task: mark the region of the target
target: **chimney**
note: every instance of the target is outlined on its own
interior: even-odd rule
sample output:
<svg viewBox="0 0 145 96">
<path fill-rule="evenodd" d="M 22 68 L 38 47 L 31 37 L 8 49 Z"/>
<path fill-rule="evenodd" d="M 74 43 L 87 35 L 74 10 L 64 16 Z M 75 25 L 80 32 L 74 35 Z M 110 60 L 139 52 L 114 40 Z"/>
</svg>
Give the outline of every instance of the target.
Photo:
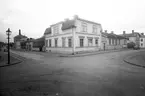
<svg viewBox="0 0 145 96">
<path fill-rule="evenodd" d="M 111 31 L 112 34 L 114 34 L 114 31 Z"/>
<path fill-rule="evenodd" d="M 126 31 L 123 31 L 123 35 L 127 34 L 126 33 Z"/>
<path fill-rule="evenodd" d="M 132 30 L 133 35 L 134 34 L 134 30 Z"/>
<path fill-rule="evenodd" d="M 75 20 L 79 18 L 78 15 L 74 15 L 74 18 Z"/>
<path fill-rule="evenodd" d="M 144 35 L 144 33 L 141 33 L 141 35 Z"/>
<path fill-rule="evenodd" d="M 105 30 L 105 33 L 107 33 L 107 30 Z"/>
<path fill-rule="evenodd" d="M 19 35 L 21 35 L 21 30 L 19 28 Z"/>
<path fill-rule="evenodd" d="M 69 19 L 70 18 L 66 18 L 65 21 L 68 21 Z"/>
</svg>

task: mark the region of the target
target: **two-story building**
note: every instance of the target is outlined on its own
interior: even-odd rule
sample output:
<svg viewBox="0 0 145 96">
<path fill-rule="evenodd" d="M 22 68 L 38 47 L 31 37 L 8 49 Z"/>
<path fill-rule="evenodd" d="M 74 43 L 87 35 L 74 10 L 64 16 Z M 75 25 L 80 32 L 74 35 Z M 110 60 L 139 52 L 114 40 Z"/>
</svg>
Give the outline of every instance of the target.
<svg viewBox="0 0 145 96">
<path fill-rule="evenodd" d="M 21 30 L 19 28 L 19 35 L 15 36 L 14 39 L 14 45 L 16 49 L 21 49 L 21 42 L 28 40 L 27 39 L 27 37 L 21 34 Z"/>
<path fill-rule="evenodd" d="M 95 51 L 100 50 L 101 46 L 101 34 L 102 28 L 101 24 L 94 22 L 83 19 L 78 17 L 79 16 L 73 16 L 75 17 L 71 20 L 66 20 L 55 24 L 50 26 L 51 27 L 46 29 L 44 34 L 45 38 L 45 42 L 46 50 L 49 51 L 57 52 L 68 53 L 74 53 L 82 51 Z"/>
<path fill-rule="evenodd" d="M 140 40 L 140 48 L 145 48 L 145 37 L 144 33 L 141 33 Z"/>
<path fill-rule="evenodd" d="M 138 32 L 134 32 L 134 30 L 132 30 L 132 33 L 128 33 L 128 35 L 124 30 L 122 36 L 123 36 L 129 39 L 128 42 L 129 44 L 129 42 L 133 42 L 137 45 L 140 45 L 140 36 L 141 36 Z"/>
<path fill-rule="evenodd" d="M 123 48 L 127 46 L 127 38 L 124 37 L 119 35 L 114 34 L 113 30 L 111 33 L 107 33 L 107 30 L 104 31 L 106 32 L 102 32 L 102 37 L 101 41 L 102 39 L 101 49 L 104 50 L 115 49 L 119 49 Z"/>
</svg>

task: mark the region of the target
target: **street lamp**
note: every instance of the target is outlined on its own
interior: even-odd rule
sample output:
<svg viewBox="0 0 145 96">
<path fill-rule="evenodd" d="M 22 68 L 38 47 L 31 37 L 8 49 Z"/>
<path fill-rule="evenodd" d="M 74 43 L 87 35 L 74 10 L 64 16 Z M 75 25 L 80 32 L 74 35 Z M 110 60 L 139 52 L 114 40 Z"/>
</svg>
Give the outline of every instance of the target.
<svg viewBox="0 0 145 96">
<path fill-rule="evenodd" d="M 8 38 L 8 64 L 10 64 L 10 54 L 9 41 L 10 37 L 9 37 L 11 34 L 10 28 L 9 27 L 7 31 L 6 32 L 6 33 L 8 36 L 7 40 Z"/>
</svg>

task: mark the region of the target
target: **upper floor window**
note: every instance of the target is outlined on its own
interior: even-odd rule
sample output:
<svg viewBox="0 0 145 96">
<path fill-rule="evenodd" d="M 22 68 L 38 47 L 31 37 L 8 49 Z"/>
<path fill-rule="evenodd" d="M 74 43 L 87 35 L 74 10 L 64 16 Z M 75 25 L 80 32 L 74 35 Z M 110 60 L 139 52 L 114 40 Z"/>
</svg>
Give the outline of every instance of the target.
<svg viewBox="0 0 145 96">
<path fill-rule="evenodd" d="M 141 42 L 143 42 L 143 39 L 141 39 Z"/>
<path fill-rule="evenodd" d="M 87 24 L 83 22 L 82 25 L 82 30 L 83 32 L 87 32 Z"/>
<path fill-rule="evenodd" d="M 59 32 L 59 26 L 57 25 L 58 26 L 54 26 L 53 29 L 54 34 L 58 34 Z"/>
<path fill-rule="evenodd" d="M 97 26 L 95 25 L 93 25 L 93 33 L 97 33 Z"/>
</svg>

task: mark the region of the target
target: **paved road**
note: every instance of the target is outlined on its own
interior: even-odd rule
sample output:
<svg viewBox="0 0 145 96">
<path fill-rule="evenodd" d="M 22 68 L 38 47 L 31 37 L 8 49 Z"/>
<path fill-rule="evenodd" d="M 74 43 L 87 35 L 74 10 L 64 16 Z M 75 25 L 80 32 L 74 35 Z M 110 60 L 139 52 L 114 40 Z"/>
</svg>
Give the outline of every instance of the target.
<svg viewBox="0 0 145 96">
<path fill-rule="evenodd" d="M 23 96 L 145 96 L 145 69 L 127 64 L 127 63 L 123 62 L 123 58 L 128 55 L 131 54 L 136 54 L 137 50 L 129 50 L 131 51 L 126 51 L 110 53 L 95 55 L 91 56 L 79 57 L 66 58 L 62 57 L 57 57 L 49 55 L 48 56 L 44 55 L 30 54 L 26 53 L 23 55 L 25 53 L 19 53 L 19 54 L 24 56 L 28 58 L 26 59 L 25 59 L 23 63 L 16 65 L 3 68 L 0 69 L 0 78 L 1 90 L 3 93 L 6 91 L 8 92 L 4 94 L 12 94 L 15 96 L 19 96 L 23 94 Z M 140 52 L 143 53 L 144 51 Z M 12 95 L 7 95 L 10 96 Z"/>
</svg>

